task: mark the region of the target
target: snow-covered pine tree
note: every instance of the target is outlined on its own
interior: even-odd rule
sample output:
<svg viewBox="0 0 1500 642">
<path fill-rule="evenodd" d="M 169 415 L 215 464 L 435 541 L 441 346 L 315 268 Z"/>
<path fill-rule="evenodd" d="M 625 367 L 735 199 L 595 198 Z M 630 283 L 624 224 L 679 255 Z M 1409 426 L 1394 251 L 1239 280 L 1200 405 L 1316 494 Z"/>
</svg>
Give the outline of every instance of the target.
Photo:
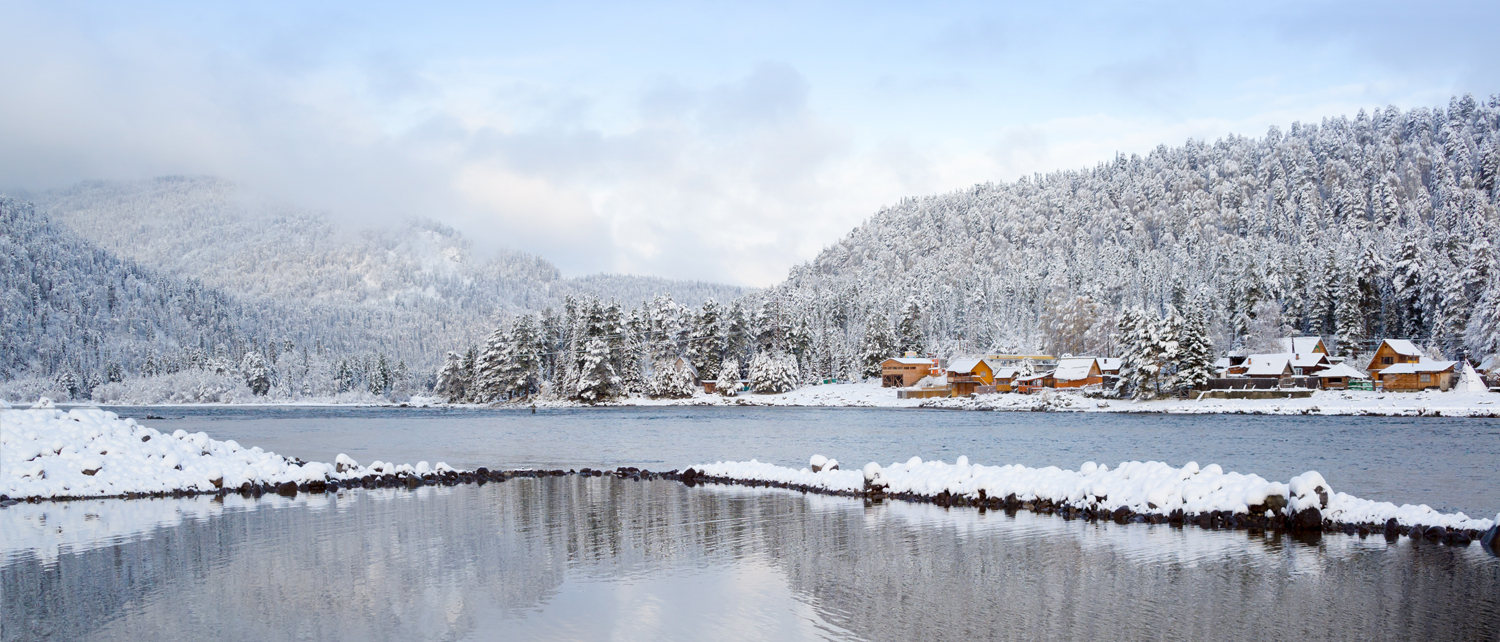
<svg viewBox="0 0 1500 642">
<path fill-rule="evenodd" d="M 461 403 L 466 393 L 467 383 L 464 378 L 463 357 L 456 352 L 451 351 L 446 353 L 444 364 L 438 372 L 433 392 L 451 403 Z"/>
<path fill-rule="evenodd" d="M 867 319 L 860 355 L 860 376 L 867 378 L 881 377 L 882 372 L 881 364 L 887 359 L 900 355 L 898 343 L 891 334 L 886 317 L 882 313 L 874 312 Z"/>
<path fill-rule="evenodd" d="M 1350 357 L 1361 352 L 1364 335 L 1364 318 L 1362 314 L 1361 295 L 1357 282 L 1357 275 L 1345 274 L 1339 278 L 1337 289 L 1335 317 L 1336 317 L 1335 331 L 1337 342 L 1337 355 Z"/>
<path fill-rule="evenodd" d="M 510 359 L 510 337 L 503 323 L 496 326 L 484 343 L 477 360 L 475 378 L 469 397 L 476 403 L 487 403 L 498 401 L 506 391 L 507 385 L 506 377 Z"/>
<path fill-rule="evenodd" d="M 527 397 L 537 393 L 540 389 L 542 361 L 541 354 L 543 348 L 542 339 L 534 315 L 526 314 L 517 318 L 510 334 L 501 388 L 504 393 L 511 398 Z"/>
<path fill-rule="evenodd" d="M 1141 381 L 1141 362 L 1138 355 L 1143 351 L 1140 345 L 1142 338 L 1143 312 L 1136 308 L 1124 310 L 1117 322 L 1117 333 L 1120 341 L 1121 355 L 1121 367 L 1114 391 L 1115 397 L 1134 397 Z"/>
<path fill-rule="evenodd" d="M 272 374 L 264 358 L 259 352 L 252 351 L 246 353 L 242 359 L 239 368 L 247 385 L 255 395 L 265 396 L 272 386 Z"/>
<path fill-rule="evenodd" d="M 715 385 L 717 394 L 724 396 L 735 396 L 739 388 L 739 372 L 740 368 L 737 360 L 730 358 L 722 362 L 718 378 Z"/>
<path fill-rule="evenodd" d="M 755 392 L 765 394 L 787 392 L 796 388 L 799 377 L 795 358 L 784 353 L 774 352 L 761 352 L 751 361 L 749 374 L 752 388 Z"/>
<path fill-rule="evenodd" d="M 579 365 L 577 382 L 574 388 L 574 397 L 583 402 L 594 403 L 611 399 L 618 396 L 621 382 L 611 363 L 608 341 L 601 337 L 588 338 L 584 345 L 584 351 Z"/>
<path fill-rule="evenodd" d="M 902 318 L 898 326 L 897 331 L 900 351 L 914 351 L 920 354 L 927 352 L 927 343 L 923 325 L 923 310 L 915 297 L 908 299 L 902 314 Z"/>
<path fill-rule="evenodd" d="M 698 370 L 701 377 L 706 380 L 716 378 L 726 347 L 721 306 L 714 299 L 710 298 L 705 301 L 697 314 L 693 315 L 693 329 L 687 341 L 686 354 Z"/>
<path fill-rule="evenodd" d="M 1204 302 L 1200 300 L 1193 305 L 1183 319 L 1177 347 L 1175 374 L 1172 387 L 1174 391 L 1183 392 L 1202 387 L 1214 376 L 1213 365 L 1215 354 L 1208 333 Z"/>
<path fill-rule="evenodd" d="M 661 398 L 677 399 L 693 397 L 697 383 L 688 368 L 679 366 L 677 357 L 659 360 L 655 365 L 648 387 L 648 394 L 654 398 Z"/>
</svg>

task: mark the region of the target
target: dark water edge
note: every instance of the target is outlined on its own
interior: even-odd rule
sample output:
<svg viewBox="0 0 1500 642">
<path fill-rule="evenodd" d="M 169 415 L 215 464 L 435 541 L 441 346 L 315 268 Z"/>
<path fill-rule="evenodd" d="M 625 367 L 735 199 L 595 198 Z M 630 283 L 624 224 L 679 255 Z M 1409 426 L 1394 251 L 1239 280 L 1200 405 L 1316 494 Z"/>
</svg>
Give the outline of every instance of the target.
<svg viewBox="0 0 1500 642">
<path fill-rule="evenodd" d="M 798 639 L 1459 639 L 1500 640 L 1500 560 L 1482 550 L 1329 534 L 1314 543 L 1242 532 L 1071 521 L 1023 512 L 1014 515 L 900 502 L 869 505 L 860 500 L 765 490 L 567 476 L 473 486 L 347 492 L 331 497 L 250 501 L 157 523 L 148 518 L 209 500 L 143 500 L 140 514 L 121 513 L 124 501 L 76 502 L 43 516 L 58 528 L 110 521 L 111 528 L 56 549 L 9 546 L 0 570 L 0 640 L 201 640 Z"/>
</svg>

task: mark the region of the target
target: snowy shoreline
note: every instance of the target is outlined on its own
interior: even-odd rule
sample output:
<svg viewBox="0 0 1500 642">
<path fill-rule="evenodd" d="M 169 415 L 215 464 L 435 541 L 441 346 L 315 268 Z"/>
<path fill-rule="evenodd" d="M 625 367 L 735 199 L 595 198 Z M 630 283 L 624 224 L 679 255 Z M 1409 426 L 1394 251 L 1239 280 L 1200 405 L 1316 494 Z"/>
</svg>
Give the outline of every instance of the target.
<svg viewBox="0 0 1500 642">
<path fill-rule="evenodd" d="M 1500 394 L 1486 392 L 1430 391 L 1413 393 L 1324 390 L 1299 399 L 1233 400 L 1209 399 L 1170 399 L 1142 401 L 1088 397 L 1071 390 L 1053 389 L 1034 395 L 1007 393 L 955 398 L 897 399 L 894 390 L 872 382 L 807 386 L 783 393 L 769 394 L 746 393 L 731 397 L 699 392 L 685 399 L 657 399 L 635 396 L 594 403 L 549 398 L 491 404 L 449 404 L 434 398 L 417 396 L 404 403 L 269 402 L 257 403 L 155 404 L 104 404 L 83 402 L 63 405 L 78 408 L 104 406 L 138 408 L 254 407 L 277 408 L 531 408 L 589 408 L 678 406 L 933 409 L 984 411 L 1170 414 L 1227 414 L 1500 418 Z"/>
<path fill-rule="evenodd" d="M 167 434 L 99 409 L 62 410 L 41 404 L 28 410 L 0 409 L 0 507 L 26 501 L 213 495 L 221 497 L 336 493 L 344 490 L 499 482 L 518 477 L 609 474 L 623 479 L 766 486 L 879 501 L 889 499 L 986 510 L 1023 510 L 1075 519 L 1196 525 L 1207 528 L 1406 535 L 1461 545 L 1495 530 L 1500 519 L 1474 519 L 1462 513 L 1442 514 L 1425 505 L 1395 505 L 1333 492 L 1318 472 L 1307 472 L 1283 483 L 1190 462 L 1179 468 L 1159 462 L 1123 462 L 1114 468 L 1087 462 L 1077 470 L 972 465 L 962 456 L 953 464 L 912 459 L 883 467 L 871 461 L 862 470 L 839 470 L 836 463 L 817 455 L 801 470 L 752 461 L 694 465 L 684 471 L 654 472 L 627 467 L 614 470 L 458 470 L 441 463 L 396 464 L 376 461 L 366 468 L 341 453 L 332 464 L 301 461 L 180 430 Z"/>
</svg>

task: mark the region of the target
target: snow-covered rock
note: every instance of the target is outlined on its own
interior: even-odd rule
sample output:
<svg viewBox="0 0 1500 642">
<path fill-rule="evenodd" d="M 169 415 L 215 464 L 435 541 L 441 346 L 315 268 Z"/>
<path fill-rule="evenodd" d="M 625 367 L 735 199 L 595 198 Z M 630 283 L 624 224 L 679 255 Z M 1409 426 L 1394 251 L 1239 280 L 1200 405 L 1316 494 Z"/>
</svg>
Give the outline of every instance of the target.
<svg viewBox="0 0 1500 642">
<path fill-rule="evenodd" d="M 40 402 L 30 410 L 0 409 L 0 494 L 15 498 L 101 497 L 178 491 L 212 492 L 221 488 L 237 488 L 245 484 L 315 483 L 360 477 L 372 473 L 344 454 L 333 464 L 315 462 L 299 463 L 259 448 L 246 449 L 233 441 L 215 441 L 203 432 L 190 434 L 180 429 L 168 435 L 99 409 L 60 410 Z"/>
<path fill-rule="evenodd" d="M 1201 468 L 1193 461 L 1179 468 L 1160 462 L 1123 462 L 1113 469 L 1089 461 L 1074 471 L 1055 467 L 1033 468 L 1020 465 L 990 466 L 972 465 L 963 456 L 954 464 L 914 458 L 884 466 L 872 461 L 861 470 L 798 470 L 755 461 L 697 465 L 692 467 L 707 477 L 794 485 L 841 493 L 860 493 L 869 488 L 882 488 L 891 495 L 910 494 L 926 497 L 947 495 L 972 499 L 1013 497 L 1020 502 L 1046 501 L 1054 504 L 1109 511 L 1123 508 L 1137 514 L 1156 515 L 1213 513 L 1292 515 L 1305 508 L 1317 508 L 1319 517 L 1347 524 L 1382 523 L 1394 517 L 1402 525 L 1442 526 L 1448 529 L 1487 530 L 1497 521 L 1471 518 L 1463 513 L 1444 514 L 1427 507 L 1377 502 L 1334 491 L 1317 471 L 1306 472 L 1285 483 L 1267 480 L 1257 475 L 1226 472 L 1215 463 Z"/>
</svg>

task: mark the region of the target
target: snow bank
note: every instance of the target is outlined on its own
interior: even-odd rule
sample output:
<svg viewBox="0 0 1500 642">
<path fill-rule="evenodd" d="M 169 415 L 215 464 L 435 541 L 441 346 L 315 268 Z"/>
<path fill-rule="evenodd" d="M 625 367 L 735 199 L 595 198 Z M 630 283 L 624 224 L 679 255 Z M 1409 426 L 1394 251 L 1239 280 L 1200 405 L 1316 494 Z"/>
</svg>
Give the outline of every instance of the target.
<svg viewBox="0 0 1500 642">
<path fill-rule="evenodd" d="M 0 409 L 0 493 L 11 498 L 59 498 L 104 497 L 179 491 L 208 492 L 250 484 L 312 483 L 345 480 L 373 473 L 341 453 L 335 464 L 300 462 L 257 448 L 244 448 L 234 441 L 215 441 L 202 432 L 190 434 L 180 430 L 168 435 L 99 409 L 58 410 L 45 400 L 28 410 Z M 440 462 L 435 470 L 440 473 L 452 469 Z M 428 467 L 424 461 L 416 468 L 411 471 Z"/>
<path fill-rule="evenodd" d="M 873 461 L 861 470 L 800 470 L 759 462 L 720 462 L 692 467 L 710 478 L 783 484 L 839 493 L 864 493 L 873 488 L 896 496 L 906 494 L 924 497 L 960 497 L 975 503 L 1008 499 L 1021 504 L 1043 502 L 1051 505 L 1110 512 L 1125 508 L 1131 514 L 1167 516 L 1221 513 L 1262 517 L 1289 516 L 1308 508 L 1317 509 L 1321 518 L 1342 524 L 1382 524 L 1393 518 L 1404 527 L 1418 525 L 1483 531 L 1495 524 L 1495 520 L 1470 518 L 1463 513 L 1442 514 L 1425 505 L 1414 506 L 1372 501 L 1333 491 L 1319 473 L 1311 470 L 1284 483 L 1226 470 L 1214 463 L 1200 468 L 1196 461 L 1177 468 L 1161 462 L 1124 462 L 1113 468 L 1087 461 L 1076 471 L 1054 467 L 1034 468 L 1018 465 L 993 466 L 973 465 L 963 456 L 953 464 L 914 458 L 882 467 Z"/>
</svg>

